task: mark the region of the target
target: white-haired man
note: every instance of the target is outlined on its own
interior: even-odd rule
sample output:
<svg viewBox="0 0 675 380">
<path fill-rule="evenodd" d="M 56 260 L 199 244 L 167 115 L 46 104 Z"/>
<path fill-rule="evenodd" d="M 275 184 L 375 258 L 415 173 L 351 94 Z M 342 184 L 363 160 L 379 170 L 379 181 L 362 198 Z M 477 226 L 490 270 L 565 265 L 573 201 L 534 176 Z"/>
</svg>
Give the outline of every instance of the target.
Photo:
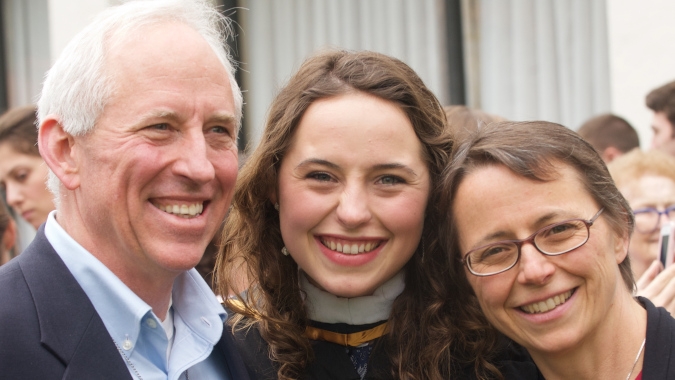
<svg viewBox="0 0 675 380">
<path fill-rule="evenodd" d="M 224 218 L 231 199 L 237 172 L 236 136 L 241 114 L 242 95 L 233 77 L 234 69 L 223 46 L 225 20 L 207 2 L 200 0 L 133 1 L 104 11 L 69 44 L 48 74 L 38 106 L 40 153 L 51 170 L 49 184 L 58 205 L 25 252 L 0 270 L 0 377 L 13 379 L 247 379 L 239 356 L 222 333 L 225 312 L 194 268 Z"/>
</svg>

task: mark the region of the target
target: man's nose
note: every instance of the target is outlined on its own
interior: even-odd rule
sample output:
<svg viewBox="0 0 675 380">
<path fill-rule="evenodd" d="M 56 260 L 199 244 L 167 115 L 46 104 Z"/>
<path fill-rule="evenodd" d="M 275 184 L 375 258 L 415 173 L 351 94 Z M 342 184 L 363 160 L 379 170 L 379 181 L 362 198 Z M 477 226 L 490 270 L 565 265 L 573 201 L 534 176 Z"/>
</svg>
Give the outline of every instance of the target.
<svg viewBox="0 0 675 380">
<path fill-rule="evenodd" d="M 176 146 L 178 158 L 174 166 L 174 173 L 189 179 L 197 183 L 207 183 L 215 178 L 215 168 L 209 157 L 209 152 L 210 148 L 202 132 L 197 133 L 193 132 L 185 135 L 180 145 Z"/>
</svg>

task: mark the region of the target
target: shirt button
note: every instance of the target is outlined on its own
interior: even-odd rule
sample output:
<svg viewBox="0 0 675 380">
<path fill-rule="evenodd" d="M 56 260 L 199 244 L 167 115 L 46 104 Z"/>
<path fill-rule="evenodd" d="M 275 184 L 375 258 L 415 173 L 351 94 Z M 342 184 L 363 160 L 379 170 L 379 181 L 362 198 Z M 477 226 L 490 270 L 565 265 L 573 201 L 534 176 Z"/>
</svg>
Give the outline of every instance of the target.
<svg viewBox="0 0 675 380">
<path fill-rule="evenodd" d="M 157 324 L 155 320 L 151 318 L 147 318 L 149 319 L 146 319 L 146 323 L 150 328 L 155 329 L 157 326 Z"/>
<path fill-rule="evenodd" d="M 123 343 L 123 349 L 128 351 L 129 350 L 131 349 L 133 345 L 132 343 L 129 339 L 125 339 L 125 341 Z"/>
</svg>

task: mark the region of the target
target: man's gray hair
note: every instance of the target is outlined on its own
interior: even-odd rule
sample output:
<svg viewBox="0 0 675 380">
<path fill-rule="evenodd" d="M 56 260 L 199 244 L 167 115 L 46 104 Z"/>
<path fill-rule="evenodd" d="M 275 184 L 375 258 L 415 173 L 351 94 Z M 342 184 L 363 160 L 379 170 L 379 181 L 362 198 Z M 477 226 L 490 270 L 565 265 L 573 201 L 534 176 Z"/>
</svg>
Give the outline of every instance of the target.
<svg viewBox="0 0 675 380">
<path fill-rule="evenodd" d="M 191 27 L 205 39 L 227 71 L 234 100 L 236 126 L 238 131 L 241 121 L 243 100 L 241 91 L 235 79 L 235 67 L 226 45 L 227 38 L 233 35 L 231 22 L 206 0 L 142 0 L 128 2 L 118 6 L 110 7 L 101 13 L 69 42 L 46 76 L 38 105 L 38 123 L 41 124 L 48 115 L 56 115 L 60 123 L 68 134 L 75 136 L 82 135 L 92 131 L 106 104 L 115 91 L 115 84 L 105 66 L 107 54 L 112 46 L 127 38 L 132 38 L 132 34 L 142 28 L 168 22 L 179 22 Z M 58 201 L 59 180 L 50 170 L 48 187 Z"/>
</svg>

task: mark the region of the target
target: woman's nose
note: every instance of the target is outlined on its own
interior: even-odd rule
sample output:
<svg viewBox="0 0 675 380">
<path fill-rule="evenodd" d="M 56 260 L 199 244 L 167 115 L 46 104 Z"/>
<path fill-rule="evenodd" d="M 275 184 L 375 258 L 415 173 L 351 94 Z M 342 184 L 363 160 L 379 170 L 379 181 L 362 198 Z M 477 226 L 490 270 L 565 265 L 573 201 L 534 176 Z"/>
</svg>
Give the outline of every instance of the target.
<svg viewBox="0 0 675 380">
<path fill-rule="evenodd" d="M 551 262 L 550 257 L 545 255 L 538 251 L 532 243 L 526 243 L 521 246 L 520 261 L 518 267 L 518 282 L 525 284 L 530 284 L 539 285 L 547 283 L 551 278 L 555 271 L 555 265 Z"/>
<path fill-rule="evenodd" d="M 350 186 L 345 189 L 341 195 L 339 204 L 337 208 L 337 216 L 340 222 L 347 228 L 355 228 L 369 221 L 372 216 L 369 205 L 367 191 L 359 186 Z"/>
</svg>

